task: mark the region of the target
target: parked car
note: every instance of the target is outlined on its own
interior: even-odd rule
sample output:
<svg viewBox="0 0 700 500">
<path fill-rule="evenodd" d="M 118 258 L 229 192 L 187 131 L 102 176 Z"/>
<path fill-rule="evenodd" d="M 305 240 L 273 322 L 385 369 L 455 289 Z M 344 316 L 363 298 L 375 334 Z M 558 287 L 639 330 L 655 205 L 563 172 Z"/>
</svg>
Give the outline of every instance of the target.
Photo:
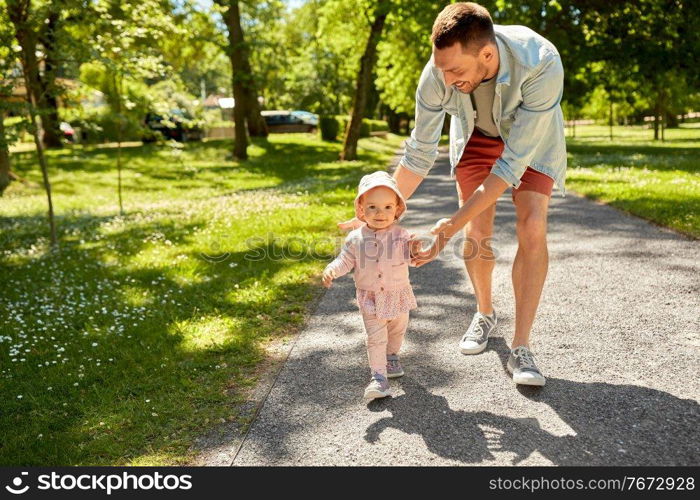
<svg viewBox="0 0 700 500">
<path fill-rule="evenodd" d="M 170 111 L 170 115 L 166 121 L 161 115 L 153 113 L 147 113 L 145 120 L 145 126 L 149 129 L 155 132 L 160 132 L 165 139 L 171 139 L 179 142 L 196 141 L 202 140 L 204 133 L 201 127 L 196 126 L 189 123 L 192 119 L 184 110 L 175 109 Z M 143 142 L 154 142 L 157 138 L 155 134 L 148 134 L 142 138 Z"/>
<path fill-rule="evenodd" d="M 308 112 L 300 111 L 270 110 L 260 112 L 265 120 L 270 133 L 310 132 L 314 131 L 318 125 L 318 116 Z"/>
<path fill-rule="evenodd" d="M 319 115 L 306 111 L 299 110 L 291 111 L 292 115 L 300 117 L 304 122 L 317 127 L 319 123 Z"/>
</svg>

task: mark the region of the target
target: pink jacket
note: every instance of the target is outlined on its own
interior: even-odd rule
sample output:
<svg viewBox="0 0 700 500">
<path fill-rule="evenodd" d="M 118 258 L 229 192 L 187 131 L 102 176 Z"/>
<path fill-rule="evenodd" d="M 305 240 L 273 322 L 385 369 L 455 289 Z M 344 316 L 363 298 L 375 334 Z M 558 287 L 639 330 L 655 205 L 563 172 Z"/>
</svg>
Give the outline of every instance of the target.
<svg viewBox="0 0 700 500">
<path fill-rule="evenodd" d="M 337 277 L 344 275 L 354 269 L 353 277 L 357 288 L 377 292 L 401 289 L 410 286 L 408 266 L 411 266 L 408 242 L 410 235 L 407 230 L 394 223 L 390 227 L 376 231 L 369 228 L 365 224 L 349 233 L 339 255 L 325 269 L 335 271 Z"/>
</svg>

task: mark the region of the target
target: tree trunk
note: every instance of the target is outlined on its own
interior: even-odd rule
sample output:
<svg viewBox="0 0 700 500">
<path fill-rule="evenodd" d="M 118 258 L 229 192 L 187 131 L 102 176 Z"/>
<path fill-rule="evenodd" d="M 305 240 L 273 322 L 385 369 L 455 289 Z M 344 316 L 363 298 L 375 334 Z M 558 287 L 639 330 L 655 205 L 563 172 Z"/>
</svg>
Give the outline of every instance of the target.
<svg viewBox="0 0 700 500">
<path fill-rule="evenodd" d="M 44 49 L 45 56 L 44 63 L 44 71 L 40 76 L 41 96 L 39 100 L 39 105 L 44 111 L 42 115 L 42 124 L 44 132 L 43 141 L 46 148 L 62 148 L 60 125 L 60 119 L 58 113 L 56 70 L 58 66 L 56 62 L 58 50 L 56 39 L 56 32 L 60 14 L 52 5 L 52 9 L 48 14 L 42 31 L 38 39 Z"/>
<path fill-rule="evenodd" d="M 613 138 L 613 104 L 612 97 L 609 93 L 609 131 L 610 139 L 612 142 Z"/>
<path fill-rule="evenodd" d="M 658 98 L 658 94 L 657 97 L 654 108 L 654 140 L 658 140 L 659 138 L 659 124 L 660 110 L 660 106 Z"/>
<path fill-rule="evenodd" d="M 373 119 L 376 117 L 376 113 L 377 107 L 380 101 L 379 93 L 374 82 L 376 76 L 373 71 L 369 79 L 369 85 L 365 107 L 363 113 L 364 117 Z"/>
<path fill-rule="evenodd" d="M 10 20 L 13 24 L 15 31 L 15 36 L 20 46 L 20 55 L 25 85 L 27 100 L 37 155 L 42 173 L 44 185 L 48 201 L 48 214 L 51 244 L 54 249 L 57 245 L 55 222 L 52 200 L 51 189 L 48 174 L 48 168 L 44 154 L 41 132 L 42 125 L 41 118 L 37 116 L 37 107 L 38 97 L 37 92 L 41 92 L 39 81 L 39 69 L 36 55 L 37 35 L 31 28 L 29 21 L 31 0 L 7 0 L 8 11 Z"/>
<path fill-rule="evenodd" d="M 223 14 L 223 18 L 227 26 L 229 43 L 228 53 L 232 69 L 232 84 L 235 103 L 234 112 L 235 134 L 234 157 L 242 160 L 247 158 L 246 120 L 250 135 L 266 137 L 268 133 L 266 124 L 260 113 L 260 106 L 257 100 L 257 94 L 248 55 L 248 47 L 245 41 L 240 18 L 240 12 L 238 0 L 216 0 L 220 5 L 228 7 Z"/>
<path fill-rule="evenodd" d="M 357 144 L 359 139 L 363 115 L 365 109 L 371 82 L 372 73 L 377 57 L 376 49 L 384 27 L 390 4 L 390 0 L 378 0 L 374 20 L 371 27 L 365 50 L 360 62 L 360 68 L 357 79 L 350 123 L 346 132 L 343 150 L 340 157 L 341 160 L 350 161 L 357 159 Z"/>
<path fill-rule="evenodd" d="M 387 106 L 387 117 L 388 127 L 390 132 L 396 134 L 400 134 L 400 118 L 399 114 L 394 111 L 394 110 Z"/>
<path fill-rule="evenodd" d="M 251 94 L 251 88 L 247 89 L 248 94 L 246 100 L 246 115 L 249 135 L 253 137 L 268 137 L 268 131 L 266 123 L 261 114 L 261 107 L 257 97 L 254 92 Z"/>
<path fill-rule="evenodd" d="M 0 197 L 11 182 L 10 171 L 10 160 L 8 144 L 6 138 L 4 124 L 5 112 L 0 109 Z"/>
<path fill-rule="evenodd" d="M 665 142 L 665 117 L 666 113 L 664 111 L 661 116 L 661 141 L 664 142 Z"/>
<path fill-rule="evenodd" d="M 118 185 L 118 198 L 120 215 L 124 215 L 122 192 L 122 168 L 121 153 L 122 131 L 122 111 L 121 107 L 122 95 L 121 75 L 116 71 L 113 75 L 113 81 L 115 89 L 115 94 L 117 98 L 117 163 Z"/>
</svg>

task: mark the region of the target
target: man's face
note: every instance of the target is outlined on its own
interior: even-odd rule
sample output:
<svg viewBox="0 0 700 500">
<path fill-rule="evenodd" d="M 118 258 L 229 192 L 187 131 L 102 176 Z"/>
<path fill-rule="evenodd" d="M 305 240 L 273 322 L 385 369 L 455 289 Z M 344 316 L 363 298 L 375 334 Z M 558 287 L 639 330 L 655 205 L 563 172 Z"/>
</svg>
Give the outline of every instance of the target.
<svg viewBox="0 0 700 500">
<path fill-rule="evenodd" d="M 470 93 L 480 85 L 481 81 L 485 79 L 488 72 L 486 64 L 491 56 L 489 51 L 484 48 L 475 56 L 472 51 L 464 52 L 461 43 L 456 43 L 448 47 L 442 49 L 438 49 L 433 46 L 433 50 L 435 65 L 443 72 L 445 83 L 448 87 L 453 86 L 461 92 L 466 93 Z"/>
</svg>

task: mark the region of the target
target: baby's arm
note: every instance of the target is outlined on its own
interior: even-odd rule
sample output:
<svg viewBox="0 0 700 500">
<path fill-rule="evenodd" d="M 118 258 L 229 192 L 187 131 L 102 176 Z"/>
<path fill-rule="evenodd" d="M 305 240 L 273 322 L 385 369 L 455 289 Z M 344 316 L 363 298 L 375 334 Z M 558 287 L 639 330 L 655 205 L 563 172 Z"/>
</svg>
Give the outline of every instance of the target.
<svg viewBox="0 0 700 500">
<path fill-rule="evenodd" d="M 325 287 L 330 287 L 332 280 L 340 277 L 350 272 L 355 266 L 355 250 L 354 239 L 352 235 L 348 235 L 339 254 L 332 262 L 328 264 L 324 270 L 322 279 Z"/>
</svg>

